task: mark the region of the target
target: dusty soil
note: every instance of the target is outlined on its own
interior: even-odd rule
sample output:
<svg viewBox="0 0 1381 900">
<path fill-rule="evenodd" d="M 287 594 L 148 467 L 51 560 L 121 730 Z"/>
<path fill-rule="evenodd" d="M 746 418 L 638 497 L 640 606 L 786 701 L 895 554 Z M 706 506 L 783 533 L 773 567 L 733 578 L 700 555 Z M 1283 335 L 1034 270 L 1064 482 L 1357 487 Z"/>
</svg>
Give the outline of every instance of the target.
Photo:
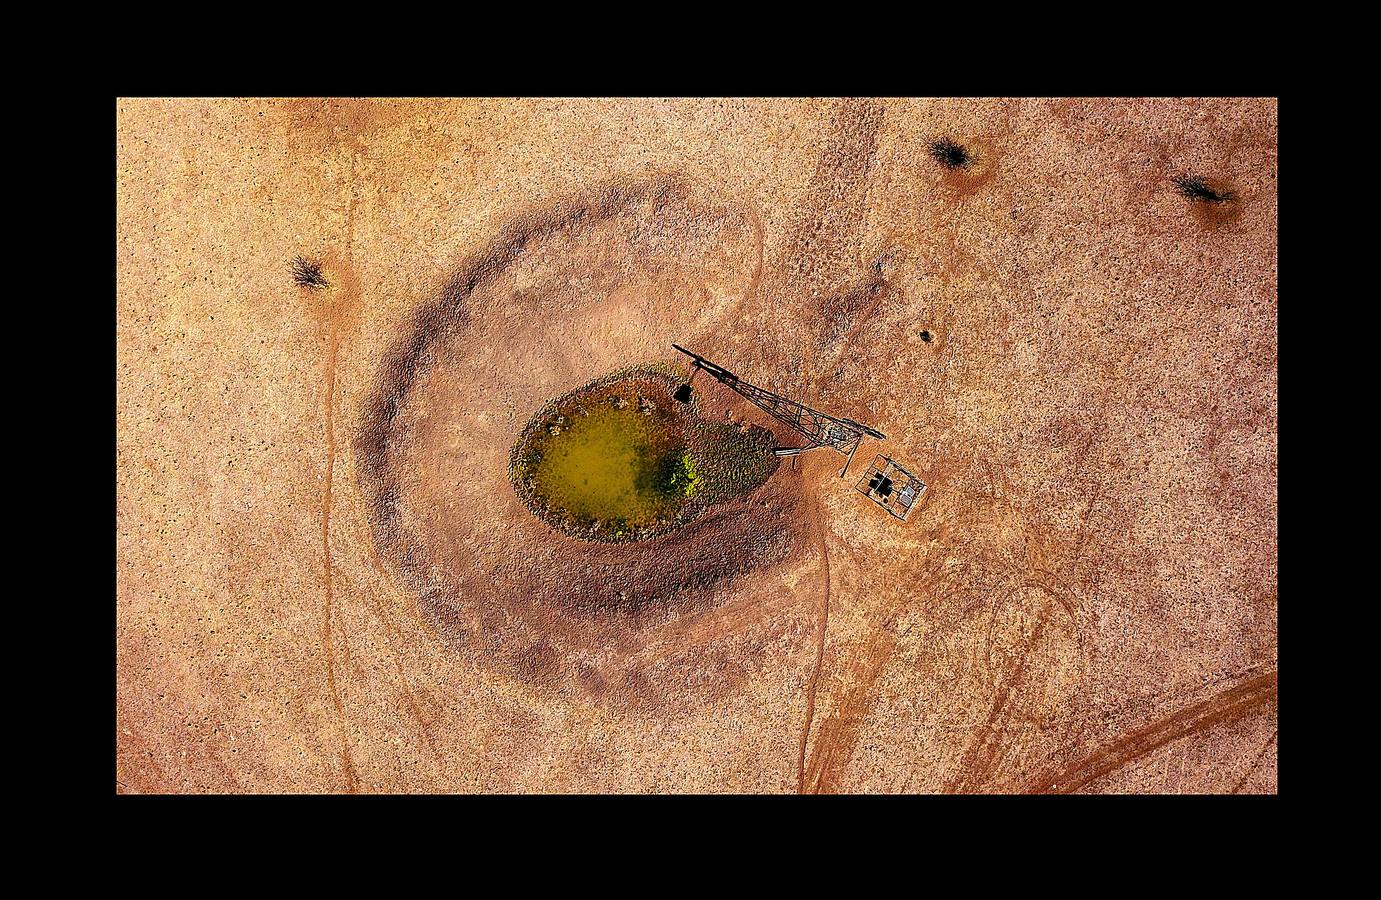
<svg viewBox="0 0 1381 900">
<path fill-rule="evenodd" d="M 1274 101 L 124 101 L 118 109 L 117 790 L 124 792 L 670 791 L 827 792 L 1276 792 L 1277 678 L 1276 105 Z M 631 545 L 594 544 L 557 533 L 526 510 L 507 481 L 508 452 L 531 416 L 552 398 L 629 365 L 682 364 L 673 340 L 764 386 L 881 429 L 840 481 L 841 456 L 819 449 L 671 534 Z M 892 455 L 931 486 L 907 522 L 895 521 L 851 487 L 876 451 Z M 702 375 L 695 383 L 702 416 L 768 425 L 762 413 Z M 1200 177 L 1231 202 L 1193 201 L 1176 188 L 1181 175 Z M 319 263 L 326 286 L 297 284 L 290 265 L 296 255 Z M 948 169 L 929 146 L 945 138 L 972 158 Z"/>
</svg>

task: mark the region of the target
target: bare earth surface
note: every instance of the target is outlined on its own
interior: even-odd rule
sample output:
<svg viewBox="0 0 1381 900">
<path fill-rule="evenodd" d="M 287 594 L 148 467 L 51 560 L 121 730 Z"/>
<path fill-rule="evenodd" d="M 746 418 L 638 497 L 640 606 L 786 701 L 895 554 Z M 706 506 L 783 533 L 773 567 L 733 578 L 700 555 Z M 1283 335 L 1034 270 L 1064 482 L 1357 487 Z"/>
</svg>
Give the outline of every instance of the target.
<svg viewBox="0 0 1381 900">
<path fill-rule="evenodd" d="M 1275 101 L 298 101 L 121 101 L 118 105 L 117 790 L 123 792 L 1275 792 L 1277 764 L 1277 130 Z M 511 445 L 542 403 L 628 365 L 681 364 L 673 340 L 759 384 L 887 433 L 864 444 L 845 483 L 838 454 L 819 449 L 670 535 L 626 546 L 588 543 L 555 532 L 522 506 L 506 476 Z M 875 452 L 894 456 L 931 486 L 908 522 L 896 521 L 851 488 Z M 702 417 L 770 425 L 761 413 L 702 374 L 695 395 Z M 1197 174 L 1236 198 L 1223 205 L 1186 200 L 1172 179 Z M 946 170 L 927 148 L 942 137 L 968 148 L 971 165 Z M 297 254 L 320 262 L 326 288 L 299 287 L 288 267 Z"/>
</svg>

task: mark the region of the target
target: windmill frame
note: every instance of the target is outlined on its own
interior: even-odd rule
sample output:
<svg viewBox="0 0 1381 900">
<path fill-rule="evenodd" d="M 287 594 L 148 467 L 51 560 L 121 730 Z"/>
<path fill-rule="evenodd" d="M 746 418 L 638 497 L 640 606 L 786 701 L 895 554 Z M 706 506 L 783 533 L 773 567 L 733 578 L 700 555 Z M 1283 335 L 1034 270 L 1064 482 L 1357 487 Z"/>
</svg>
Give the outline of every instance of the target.
<svg viewBox="0 0 1381 900">
<path fill-rule="evenodd" d="M 848 418 L 834 417 L 745 381 L 721 366 L 676 344 L 671 344 L 677 351 L 691 358 L 693 362 L 691 380 L 697 371 L 704 370 L 721 383 L 743 396 L 766 413 L 804 436 L 807 443 L 800 447 L 779 447 L 773 451 L 779 456 L 794 456 L 819 447 L 828 447 L 848 457 L 839 477 L 844 478 L 863 437 L 868 436 L 878 439 L 886 439 L 881 432 Z"/>
</svg>

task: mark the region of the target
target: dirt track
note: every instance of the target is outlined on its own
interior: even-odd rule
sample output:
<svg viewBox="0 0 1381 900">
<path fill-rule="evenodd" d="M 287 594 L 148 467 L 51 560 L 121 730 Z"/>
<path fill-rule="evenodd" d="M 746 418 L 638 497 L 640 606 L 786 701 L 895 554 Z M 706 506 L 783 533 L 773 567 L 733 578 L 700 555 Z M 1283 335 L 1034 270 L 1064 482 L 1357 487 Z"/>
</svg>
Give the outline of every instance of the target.
<svg viewBox="0 0 1381 900">
<path fill-rule="evenodd" d="M 1276 791 L 1276 113 L 1274 101 L 1217 101 L 120 102 L 118 148 L 117 768 L 122 791 Z M 522 507 L 505 474 L 512 441 L 542 403 L 628 364 L 680 363 L 674 340 L 765 386 L 881 428 L 889 440 L 863 444 L 854 479 L 874 451 L 894 455 L 931 485 L 921 508 L 899 524 L 836 477 L 843 458 L 815 450 L 753 492 L 645 545 L 594 545 L 555 533 Z M 697 379 L 702 415 L 768 424 L 754 408 Z M 1231 205 L 1183 198 L 1172 179 L 1188 172 L 1235 194 Z M 288 266 L 297 253 L 321 261 L 326 289 L 295 285 Z M 927 150 L 940 137 L 967 147 L 973 164 L 946 170 Z"/>
</svg>

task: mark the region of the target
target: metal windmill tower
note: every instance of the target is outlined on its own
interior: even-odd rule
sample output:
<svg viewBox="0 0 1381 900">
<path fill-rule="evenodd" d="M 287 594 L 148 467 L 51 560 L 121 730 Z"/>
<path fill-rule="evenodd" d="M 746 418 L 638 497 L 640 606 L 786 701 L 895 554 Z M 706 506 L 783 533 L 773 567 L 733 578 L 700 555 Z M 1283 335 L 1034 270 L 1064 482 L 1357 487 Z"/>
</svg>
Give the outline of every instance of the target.
<svg viewBox="0 0 1381 900">
<path fill-rule="evenodd" d="M 833 417 L 744 381 L 722 367 L 674 343 L 675 349 L 693 359 L 692 381 L 697 370 L 704 370 L 718 381 L 746 398 L 765 412 L 804 436 L 807 442 L 804 446 L 776 448 L 773 452 L 779 456 L 793 456 L 816 448 L 829 447 L 848 457 L 840 475 L 842 479 L 845 475 L 864 436 L 886 439 L 881 432 L 850 419 Z M 683 403 L 689 400 L 691 387 L 688 381 L 677 390 L 675 398 Z"/>
</svg>

